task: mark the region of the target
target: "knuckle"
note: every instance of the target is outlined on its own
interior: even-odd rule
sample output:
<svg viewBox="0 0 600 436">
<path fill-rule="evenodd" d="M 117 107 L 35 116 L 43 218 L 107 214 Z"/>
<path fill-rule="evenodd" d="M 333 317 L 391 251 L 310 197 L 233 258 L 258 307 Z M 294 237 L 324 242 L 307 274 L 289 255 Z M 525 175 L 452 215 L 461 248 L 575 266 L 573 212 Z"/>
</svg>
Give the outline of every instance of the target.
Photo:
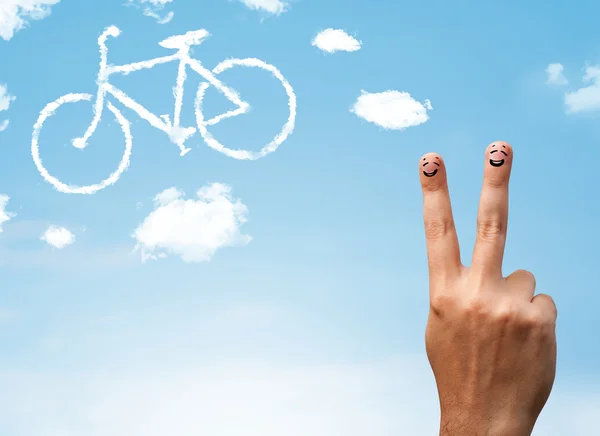
<svg viewBox="0 0 600 436">
<path fill-rule="evenodd" d="M 536 279 L 534 274 L 529 271 L 522 269 L 518 269 L 520 270 L 517 270 L 512 273 L 513 279 L 517 279 L 521 282 L 531 284 L 535 290 L 536 284 Z"/>
<path fill-rule="evenodd" d="M 531 284 L 534 290 L 537 287 L 536 278 L 534 274 L 528 271 L 525 271 L 524 275 L 526 278 Z"/>
<path fill-rule="evenodd" d="M 517 328 L 535 337 L 545 341 L 555 338 L 555 323 L 545 313 L 540 310 L 534 309 L 536 310 L 526 310 L 520 319 Z"/>
<path fill-rule="evenodd" d="M 514 307 L 514 315 L 511 324 L 518 330 L 524 332 L 531 333 L 540 337 L 546 337 L 552 333 L 554 324 L 551 319 L 543 309 L 531 304 L 524 304 L 520 300 L 518 306 Z"/>
<path fill-rule="evenodd" d="M 541 298 L 539 299 L 544 299 L 548 301 L 549 304 L 556 308 L 556 306 L 554 300 L 550 295 L 544 294 L 539 294 L 537 295 Z"/>
<path fill-rule="evenodd" d="M 508 300 L 499 305 L 494 311 L 494 317 L 500 324 L 504 325 L 511 324 L 511 325 L 518 324 L 522 324 L 523 319 L 519 304 L 513 300 Z"/>
<path fill-rule="evenodd" d="M 489 175 L 486 179 L 486 183 L 489 187 L 494 188 L 501 188 L 505 186 L 507 182 L 508 178 L 508 177 L 507 173 L 501 172 L 498 174 L 493 176 Z"/>
<path fill-rule="evenodd" d="M 479 219 L 477 222 L 477 235 L 483 240 L 496 240 L 502 237 L 505 231 L 506 227 L 504 223 L 501 219 L 497 218 L 489 218 L 485 219 Z"/>
<path fill-rule="evenodd" d="M 430 219 L 425 222 L 425 232 L 427 239 L 436 240 L 444 237 L 449 234 L 454 227 L 454 223 L 451 219 L 437 218 L 435 219 Z"/>
<path fill-rule="evenodd" d="M 490 308 L 490 304 L 482 298 L 478 296 L 473 297 L 469 298 L 464 302 L 463 309 L 466 315 L 476 317 L 487 317 L 491 314 Z"/>
<path fill-rule="evenodd" d="M 450 296 L 446 294 L 439 294 L 431 298 L 430 303 L 430 308 L 434 313 L 440 317 L 444 315 L 447 311 L 455 305 L 455 300 Z"/>
<path fill-rule="evenodd" d="M 517 275 L 530 280 L 535 280 L 535 278 L 534 274 L 527 270 L 521 269 L 517 269 L 513 274 Z"/>
<path fill-rule="evenodd" d="M 439 294 L 432 298 L 430 302 L 430 306 L 434 309 L 440 309 L 440 310 L 448 306 L 449 302 L 449 297 L 443 294 Z"/>
<path fill-rule="evenodd" d="M 546 317 L 551 319 L 556 320 L 558 314 L 557 307 L 555 303 L 553 298 L 549 295 L 545 294 L 537 294 L 533 299 L 532 303 L 538 307 L 542 313 L 546 314 Z M 544 304 L 542 302 L 545 300 Z"/>
<path fill-rule="evenodd" d="M 423 184 L 422 187 L 424 191 L 430 193 L 434 193 L 439 191 L 443 189 L 446 185 L 444 182 L 440 182 L 438 178 L 437 180 L 428 180 L 428 182 Z"/>
<path fill-rule="evenodd" d="M 519 326 L 528 329 L 526 330 L 538 329 L 542 327 L 545 323 L 544 318 L 538 310 L 524 310 L 519 318 Z"/>
<path fill-rule="evenodd" d="M 464 311 L 467 316 L 489 322 L 493 324 L 502 325 L 515 324 L 519 318 L 520 312 L 519 303 L 510 299 L 504 299 L 500 300 L 483 298 L 483 297 L 476 296 L 468 299 L 464 307 Z"/>
</svg>

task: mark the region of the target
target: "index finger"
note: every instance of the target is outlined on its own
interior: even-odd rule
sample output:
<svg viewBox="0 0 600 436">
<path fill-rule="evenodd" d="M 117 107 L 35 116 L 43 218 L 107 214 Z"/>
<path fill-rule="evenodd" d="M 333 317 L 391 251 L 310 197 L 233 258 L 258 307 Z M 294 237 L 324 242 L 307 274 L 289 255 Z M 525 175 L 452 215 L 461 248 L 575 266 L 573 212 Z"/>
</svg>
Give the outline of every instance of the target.
<svg viewBox="0 0 600 436">
<path fill-rule="evenodd" d="M 423 194 L 424 214 L 423 212 L 426 239 L 430 281 L 438 279 L 447 280 L 457 276 L 460 272 L 461 265 L 459 245 L 454 223 L 447 181 L 446 167 L 441 157 L 435 153 L 428 153 L 420 159 L 419 166 L 420 178 Z"/>
</svg>

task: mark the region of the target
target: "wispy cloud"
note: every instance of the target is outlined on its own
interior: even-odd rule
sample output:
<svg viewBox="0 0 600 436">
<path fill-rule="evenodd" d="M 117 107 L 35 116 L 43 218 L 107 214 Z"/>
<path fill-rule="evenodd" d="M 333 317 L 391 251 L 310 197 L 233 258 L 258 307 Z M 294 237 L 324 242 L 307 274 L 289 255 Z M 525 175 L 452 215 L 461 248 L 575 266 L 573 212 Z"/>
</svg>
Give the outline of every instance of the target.
<svg viewBox="0 0 600 436">
<path fill-rule="evenodd" d="M 6 210 L 8 202 L 10 198 L 9 196 L 4 194 L 0 194 L 0 232 L 4 231 L 3 230 L 2 226 L 16 215 L 15 213 L 11 213 Z"/>
<path fill-rule="evenodd" d="M 255 10 L 262 10 L 267 12 L 271 14 L 278 15 L 286 11 L 288 7 L 288 3 L 284 1 L 280 0 L 239 0 L 249 8 Z"/>
<path fill-rule="evenodd" d="M 412 98 L 408 92 L 402 92 L 391 90 L 379 93 L 369 93 L 363 90 L 360 96 L 351 109 L 353 113 L 367 121 L 374 123 L 386 129 L 401 130 L 424 123 L 429 119 L 427 111 L 433 109 L 429 100 L 425 100 L 423 104 Z"/>
<path fill-rule="evenodd" d="M 162 258 L 172 253 L 180 256 L 186 262 L 200 262 L 209 261 L 218 249 L 227 246 L 245 245 L 250 242 L 251 236 L 241 234 L 240 226 L 247 221 L 247 207 L 238 199 L 232 199 L 231 187 L 220 183 L 214 183 L 203 187 L 197 191 L 198 200 L 183 200 L 184 193 L 176 188 L 169 188 L 154 197 L 155 208 L 136 230 L 133 235 L 137 242 L 136 249 L 141 250 L 142 260 Z"/>
<path fill-rule="evenodd" d="M 17 97 L 12 96 L 7 92 L 7 88 L 6 85 L 4 85 L 0 84 L 0 111 L 4 111 L 9 109 L 10 105 L 16 98 Z"/>
<path fill-rule="evenodd" d="M 567 92 L 564 97 L 567 114 L 570 114 L 595 111 L 600 109 L 600 66 L 587 66 L 585 70 L 585 74 L 583 78 L 583 83 L 591 83 L 587 86 L 585 86 L 572 92 Z"/>
<path fill-rule="evenodd" d="M 312 41 L 312 45 L 317 47 L 323 51 L 330 53 L 333 53 L 337 51 L 343 51 L 352 52 L 360 49 L 362 43 L 341 29 L 334 29 L 330 28 L 320 32 Z"/>
<path fill-rule="evenodd" d="M 41 239 L 50 245 L 56 248 L 61 249 L 75 242 L 75 235 L 68 230 L 67 228 L 63 227 L 57 227 L 52 225 L 48 227 L 48 228 L 41 237 Z"/>
<path fill-rule="evenodd" d="M 546 70 L 547 75 L 547 79 L 546 84 L 551 85 L 567 85 L 568 81 L 564 75 L 563 76 L 564 66 L 559 63 L 552 63 L 554 64 L 549 64 Z"/>
<path fill-rule="evenodd" d="M 127 4 L 140 7 L 143 9 L 143 14 L 150 17 L 154 18 L 158 24 L 167 24 L 173 19 L 174 15 L 174 11 L 169 11 L 166 15 L 162 16 L 160 14 L 163 10 L 167 4 L 173 3 L 173 0 L 128 0 Z"/>
<path fill-rule="evenodd" d="M 17 98 L 9 94 L 7 90 L 7 86 L 0 83 L 0 112 L 5 111 L 9 109 L 10 105 Z M 4 120 L 0 121 L 0 132 L 1 132 L 7 129 L 9 124 L 9 119 Z"/>
<path fill-rule="evenodd" d="M 51 6 L 60 2 L 60 0 L 0 0 L 0 37 L 7 41 L 11 39 L 15 33 L 27 26 L 30 20 L 39 20 L 47 17 L 50 13 Z"/>
</svg>

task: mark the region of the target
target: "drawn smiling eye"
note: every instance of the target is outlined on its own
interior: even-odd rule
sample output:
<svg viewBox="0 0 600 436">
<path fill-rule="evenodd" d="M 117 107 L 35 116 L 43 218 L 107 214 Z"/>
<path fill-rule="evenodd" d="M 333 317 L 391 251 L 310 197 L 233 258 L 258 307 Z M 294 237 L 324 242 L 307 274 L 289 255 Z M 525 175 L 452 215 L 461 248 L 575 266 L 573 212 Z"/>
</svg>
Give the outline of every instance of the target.
<svg viewBox="0 0 600 436">
<path fill-rule="evenodd" d="M 431 162 L 427 161 L 427 158 L 423 158 L 424 162 L 422 166 L 423 170 L 423 174 L 427 177 L 431 177 L 435 176 L 438 172 L 438 167 L 441 165 L 436 161 L 435 160 Z M 438 156 L 435 159 L 439 160 Z"/>
<path fill-rule="evenodd" d="M 505 152 L 506 146 L 502 144 L 501 148 L 496 149 L 496 144 L 492 145 L 492 149 L 489 154 L 489 162 L 491 166 L 496 167 L 501 167 L 505 163 L 505 159 L 509 155 Z"/>
</svg>

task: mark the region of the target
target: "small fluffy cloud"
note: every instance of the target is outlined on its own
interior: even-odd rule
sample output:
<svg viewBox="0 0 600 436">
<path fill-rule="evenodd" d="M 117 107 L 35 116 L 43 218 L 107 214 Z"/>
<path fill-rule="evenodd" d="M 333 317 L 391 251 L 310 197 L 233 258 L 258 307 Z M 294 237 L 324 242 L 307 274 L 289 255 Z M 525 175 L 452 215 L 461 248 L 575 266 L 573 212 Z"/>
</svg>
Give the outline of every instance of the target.
<svg viewBox="0 0 600 436">
<path fill-rule="evenodd" d="M 161 17 L 160 12 L 164 9 L 166 5 L 172 3 L 173 0 L 128 0 L 127 4 L 140 7 L 143 9 L 143 14 L 150 17 L 154 18 L 159 24 L 164 24 L 168 23 L 173 19 L 174 15 L 173 11 L 168 12 L 166 15 Z"/>
<path fill-rule="evenodd" d="M 569 114 L 594 111 L 600 109 L 600 66 L 587 66 L 585 72 L 582 82 L 590 84 L 575 91 L 565 93 L 565 97 L 566 112 Z"/>
<path fill-rule="evenodd" d="M 278 15 L 286 11 L 288 6 L 287 2 L 280 0 L 240 0 L 244 5 L 251 9 L 256 10 L 263 10 L 271 14 Z"/>
<path fill-rule="evenodd" d="M 9 196 L 4 194 L 0 194 L 0 232 L 3 232 L 2 225 L 7 222 L 15 216 L 17 215 L 15 214 L 7 211 L 6 208 L 7 208 L 7 204 L 10 198 Z"/>
<path fill-rule="evenodd" d="M 41 237 L 41 240 L 45 241 L 50 245 L 56 248 L 61 249 L 75 242 L 75 238 L 74 234 L 64 227 L 50 226 Z"/>
<path fill-rule="evenodd" d="M 402 92 L 391 90 L 379 93 L 369 93 L 363 90 L 360 96 L 351 109 L 353 113 L 367 121 L 374 123 L 386 129 L 401 130 L 424 123 L 429 119 L 427 111 L 433 109 L 429 100 L 425 100 L 423 104 L 413 99 L 408 92 Z"/>
<path fill-rule="evenodd" d="M 245 245 L 251 241 L 251 236 L 241 234 L 240 228 L 247 220 L 248 208 L 238 199 L 233 199 L 230 186 L 219 183 L 213 183 L 199 189 L 196 194 L 199 200 L 191 199 L 186 200 L 182 198 L 185 194 L 176 188 L 169 188 L 154 197 L 155 208 L 135 231 L 133 235 L 137 242 L 136 249 L 141 250 L 142 260 L 163 258 L 170 254 L 178 255 L 186 262 L 202 262 L 209 261 L 217 250 L 223 247 Z"/>
<path fill-rule="evenodd" d="M 344 30 L 330 28 L 320 32 L 313 40 L 311 44 L 328 53 L 333 53 L 337 51 L 344 51 L 351 52 L 359 50 L 361 47 L 361 42 L 345 32 Z"/>
<path fill-rule="evenodd" d="M 0 37 L 7 41 L 13 37 L 14 33 L 22 29 L 28 25 L 29 20 L 39 20 L 47 17 L 50 13 L 51 6 L 60 2 L 60 0 L 0 0 Z"/>
<path fill-rule="evenodd" d="M 568 81 L 563 74 L 564 68 L 562 64 L 558 63 L 552 63 L 554 64 L 549 64 L 546 70 L 547 75 L 547 79 L 546 84 L 551 85 L 567 85 Z"/>
<path fill-rule="evenodd" d="M 9 109 L 10 105 L 16 98 L 8 93 L 6 85 L 0 84 L 0 112 L 5 111 Z M 9 121 L 5 119 L 5 120 L 0 121 L 0 132 L 5 131 L 9 124 Z"/>
</svg>

